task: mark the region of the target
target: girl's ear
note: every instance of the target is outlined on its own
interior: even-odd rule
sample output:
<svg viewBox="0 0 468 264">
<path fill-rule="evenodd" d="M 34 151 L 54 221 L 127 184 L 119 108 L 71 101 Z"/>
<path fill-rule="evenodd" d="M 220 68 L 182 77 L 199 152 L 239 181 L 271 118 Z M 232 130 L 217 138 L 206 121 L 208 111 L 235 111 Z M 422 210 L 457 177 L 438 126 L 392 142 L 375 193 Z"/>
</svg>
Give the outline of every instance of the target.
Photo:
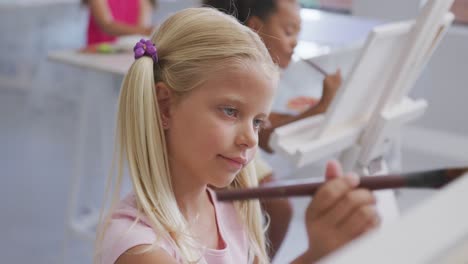
<svg viewBox="0 0 468 264">
<path fill-rule="evenodd" d="M 253 16 L 249 17 L 246 23 L 246 25 L 254 31 L 258 33 L 259 33 L 264 25 L 264 22 L 257 16 Z"/>
<path fill-rule="evenodd" d="M 156 99 L 158 102 L 159 110 L 161 117 L 162 125 L 164 129 L 168 129 L 169 127 L 170 115 L 170 110 L 172 98 L 172 92 L 170 88 L 164 83 L 163 82 L 159 82 L 155 84 L 156 94 Z"/>
</svg>

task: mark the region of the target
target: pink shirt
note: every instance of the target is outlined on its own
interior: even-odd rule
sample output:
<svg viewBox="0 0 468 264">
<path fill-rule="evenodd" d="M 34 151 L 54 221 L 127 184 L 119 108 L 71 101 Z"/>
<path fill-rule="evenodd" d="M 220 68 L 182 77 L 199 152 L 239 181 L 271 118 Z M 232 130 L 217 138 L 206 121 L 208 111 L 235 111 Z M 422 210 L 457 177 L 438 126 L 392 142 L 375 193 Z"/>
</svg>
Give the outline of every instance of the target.
<svg viewBox="0 0 468 264">
<path fill-rule="evenodd" d="M 102 264 L 112 264 L 126 251 L 138 245 L 151 244 L 155 241 L 157 236 L 150 226 L 145 217 L 142 217 L 138 223 L 131 229 L 130 228 L 137 216 L 136 200 L 134 195 L 130 194 L 121 201 L 113 215 L 109 226 L 105 235 L 102 247 L 103 251 L 101 261 Z M 203 256 L 207 264 L 234 264 L 247 263 L 248 242 L 245 230 L 242 225 L 238 214 L 232 203 L 219 203 L 212 197 L 215 197 L 210 189 L 208 192 L 213 203 L 221 242 L 220 244 L 225 246 L 221 249 L 205 249 Z M 163 249 L 181 263 L 180 257 L 176 252 L 175 247 L 172 241 L 164 241 L 160 240 L 158 246 Z"/>
<path fill-rule="evenodd" d="M 140 0 L 107 0 L 110 11 L 114 20 L 119 22 L 124 23 L 131 25 L 138 25 L 139 14 L 140 10 Z M 87 34 L 87 44 L 90 45 L 105 42 L 112 42 L 116 40 L 116 37 L 109 35 L 103 31 L 101 29 L 92 15 L 90 14 L 89 18 Z"/>
</svg>

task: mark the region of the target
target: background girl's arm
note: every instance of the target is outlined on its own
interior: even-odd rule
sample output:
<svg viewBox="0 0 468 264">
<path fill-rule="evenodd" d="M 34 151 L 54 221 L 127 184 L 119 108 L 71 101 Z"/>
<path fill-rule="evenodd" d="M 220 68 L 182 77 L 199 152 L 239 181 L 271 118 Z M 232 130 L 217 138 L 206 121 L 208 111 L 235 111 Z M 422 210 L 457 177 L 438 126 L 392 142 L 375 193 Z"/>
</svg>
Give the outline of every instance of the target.
<svg viewBox="0 0 468 264">
<path fill-rule="evenodd" d="M 147 26 L 143 24 L 135 25 L 131 25 L 124 23 L 119 22 L 114 20 L 110 10 L 107 4 L 107 0 L 90 0 L 89 3 L 90 12 L 102 30 L 108 34 L 116 36 L 129 35 L 135 34 L 148 35 L 152 32 L 152 26 Z"/>
<path fill-rule="evenodd" d="M 118 258 L 115 264 L 132 264 L 136 263 L 143 264 L 177 264 L 179 263 L 164 250 L 159 248 L 154 249 L 144 253 L 140 253 L 152 245 L 139 245 L 128 250 Z"/>
<path fill-rule="evenodd" d="M 326 77 L 323 82 L 323 89 L 322 96 L 320 100 L 316 105 L 301 113 L 297 115 L 286 114 L 278 113 L 271 113 L 269 117 L 270 126 L 266 128 L 261 130 L 259 136 L 259 146 L 264 150 L 270 153 L 274 152 L 268 145 L 271 134 L 276 128 L 299 120 L 326 112 L 334 97 L 338 89 L 341 85 L 342 80 L 340 71 L 339 70 L 335 73 L 327 76 Z"/>
</svg>

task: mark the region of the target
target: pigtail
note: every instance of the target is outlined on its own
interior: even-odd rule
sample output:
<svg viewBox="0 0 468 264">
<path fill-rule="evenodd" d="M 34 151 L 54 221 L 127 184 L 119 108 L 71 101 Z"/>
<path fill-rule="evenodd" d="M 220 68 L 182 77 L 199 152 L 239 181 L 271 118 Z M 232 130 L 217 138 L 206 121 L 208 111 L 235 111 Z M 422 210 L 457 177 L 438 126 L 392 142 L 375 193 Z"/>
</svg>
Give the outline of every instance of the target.
<svg viewBox="0 0 468 264">
<path fill-rule="evenodd" d="M 195 261 L 201 258 L 199 251 L 193 238 L 188 231 L 188 225 L 179 209 L 174 194 L 170 174 L 166 143 L 155 88 L 155 81 L 163 79 L 160 63 L 156 64 L 148 57 L 142 57 L 133 64 L 125 81 L 121 96 L 120 115 L 125 117 L 118 129 L 129 134 L 122 138 L 125 146 L 129 169 L 133 185 L 134 192 L 137 198 L 138 209 L 149 219 L 153 229 L 158 234 L 158 238 L 165 240 L 174 241 L 181 255 L 187 256 L 188 261 Z M 158 62 L 163 63 L 163 59 L 161 55 Z M 157 240 L 154 245 L 158 245 Z"/>
</svg>

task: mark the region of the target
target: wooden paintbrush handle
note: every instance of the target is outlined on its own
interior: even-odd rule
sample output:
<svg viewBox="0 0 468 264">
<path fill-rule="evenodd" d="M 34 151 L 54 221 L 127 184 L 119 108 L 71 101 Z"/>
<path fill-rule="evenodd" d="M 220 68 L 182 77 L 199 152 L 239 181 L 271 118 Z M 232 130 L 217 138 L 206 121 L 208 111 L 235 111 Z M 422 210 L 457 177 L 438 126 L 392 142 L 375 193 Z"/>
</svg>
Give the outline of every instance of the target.
<svg viewBox="0 0 468 264">
<path fill-rule="evenodd" d="M 359 186 L 356 188 L 365 188 L 371 190 L 376 190 L 400 188 L 404 187 L 417 188 L 438 188 L 443 186 L 467 172 L 468 168 L 459 168 L 455 169 L 444 169 L 402 174 L 400 175 L 370 176 L 361 177 Z M 263 199 L 280 198 L 294 196 L 313 196 L 318 189 L 325 183 L 320 181 L 319 183 L 283 184 L 280 183 L 275 185 L 243 189 L 217 190 L 217 199 L 220 201 L 247 200 L 252 199 Z"/>
</svg>

